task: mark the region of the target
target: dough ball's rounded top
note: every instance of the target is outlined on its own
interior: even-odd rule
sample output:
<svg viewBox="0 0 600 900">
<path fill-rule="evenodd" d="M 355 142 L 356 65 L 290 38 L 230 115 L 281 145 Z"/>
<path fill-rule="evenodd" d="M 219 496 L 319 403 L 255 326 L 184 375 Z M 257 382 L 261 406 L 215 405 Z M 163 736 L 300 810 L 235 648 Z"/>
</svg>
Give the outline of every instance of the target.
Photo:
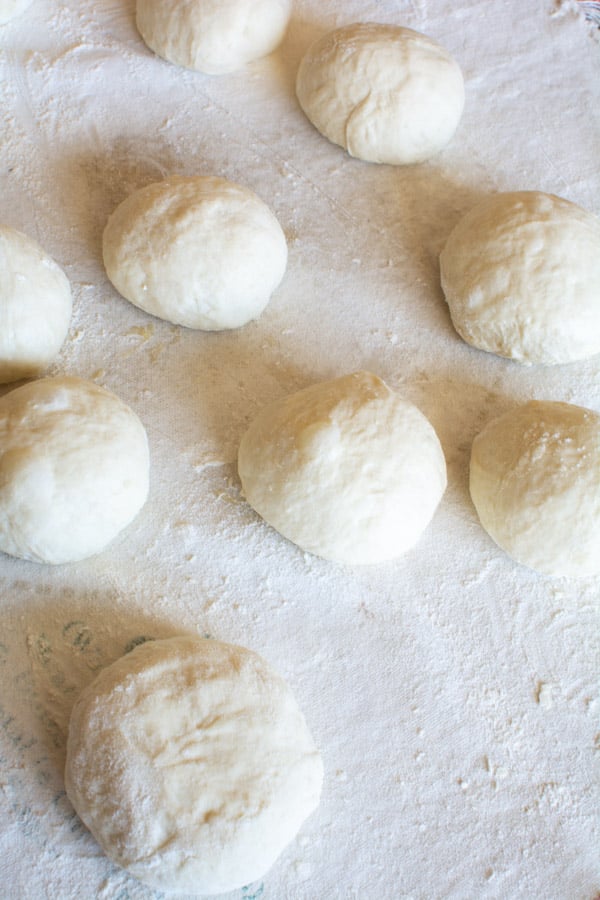
<svg viewBox="0 0 600 900">
<path fill-rule="evenodd" d="M 423 161 L 441 151 L 454 135 L 464 108 L 464 82 L 459 66 L 446 50 L 435 41 L 420 33 L 404 27 L 372 23 L 358 23 L 345 26 L 327 34 L 314 42 L 303 58 L 297 74 L 296 91 L 300 105 L 311 122 L 328 139 L 346 149 L 350 155 L 375 163 L 408 164 Z"/>
<path fill-rule="evenodd" d="M 79 378 L 63 377 L 38 379 L 12 391 L 0 398 L 0 550 L 11 555 L 39 562 L 58 564 L 79 560 L 99 553 L 136 516 L 147 498 L 149 473 L 148 445 L 145 431 L 139 419 L 125 403 L 109 391 Z"/>
<path fill-rule="evenodd" d="M 68 332 L 72 309 L 71 289 L 67 277 L 55 261 L 49 257 L 36 241 L 9 226 L 0 225 L 0 382 L 5 383 L 40 374 L 58 354 Z"/>
<path fill-rule="evenodd" d="M 600 415 L 591 410 L 561 402 L 532 401 L 491 421 L 473 441 L 470 468 L 470 492 L 482 525 L 499 546 L 516 560 L 542 573 L 557 576 L 582 576 L 600 573 Z"/>
<path fill-rule="evenodd" d="M 136 0 L 136 21 L 139 32 L 150 49 L 172 63 L 208 74 L 221 74 L 238 70 L 248 63 L 272 52 L 283 39 L 291 13 L 292 0 Z"/>
<path fill-rule="evenodd" d="M 600 354 L 600 219 L 573 203 L 553 195 L 535 191 L 496 193 L 480 203 L 463 218 L 452 232 L 440 257 L 442 285 L 455 328 L 464 340 L 476 347 L 525 364 L 561 364 Z"/>
<path fill-rule="evenodd" d="M 270 525 L 303 549 L 330 560 L 351 564 L 372 564 L 395 558 L 414 546 L 432 517 L 446 487 L 446 469 L 443 451 L 433 428 L 417 407 L 395 395 L 375 374 L 358 372 L 306 388 L 265 408 L 253 421 L 241 441 L 238 458 L 239 474 L 247 501 Z"/>
<path fill-rule="evenodd" d="M 0 0 L 0 25 L 5 24 L 14 18 L 21 15 L 31 4 L 32 0 Z"/>
<path fill-rule="evenodd" d="M 66 791 L 77 812 L 111 860 L 153 888 L 167 892 L 214 894 L 233 890 L 262 877 L 296 835 L 305 819 L 318 806 L 324 768 L 303 716 L 287 684 L 254 651 L 213 640 L 185 636 L 144 643 L 100 673 L 75 704 L 70 721 L 65 775 Z"/>
<path fill-rule="evenodd" d="M 173 323 L 197 329 L 214 330 L 237 328 L 260 315 L 284 275 L 287 263 L 287 244 L 281 226 L 267 205 L 248 189 L 218 177 L 202 176 L 189 177 L 173 176 L 138 190 L 121 203 L 109 218 L 103 237 L 103 256 L 107 274 L 116 289 L 133 304 L 151 314 Z"/>
</svg>

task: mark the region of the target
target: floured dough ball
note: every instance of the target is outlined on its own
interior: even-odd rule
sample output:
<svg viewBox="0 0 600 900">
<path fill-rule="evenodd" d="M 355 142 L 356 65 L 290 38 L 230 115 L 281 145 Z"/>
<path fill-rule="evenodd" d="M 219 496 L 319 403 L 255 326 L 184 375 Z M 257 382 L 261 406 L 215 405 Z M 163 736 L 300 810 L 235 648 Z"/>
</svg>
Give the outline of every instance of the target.
<svg viewBox="0 0 600 900">
<path fill-rule="evenodd" d="M 291 14 L 292 0 L 136 0 L 136 20 L 138 29 L 147 46 L 164 59 L 178 65 L 208 74 L 221 74 L 238 70 L 248 63 L 272 52 L 282 41 Z"/>
<path fill-rule="evenodd" d="M 22 14 L 31 4 L 32 0 L 0 0 L 0 25 L 2 25 L 14 18 Z"/>
<path fill-rule="evenodd" d="M 72 309 L 71 289 L 68 279 L 56 262 L 48 256 L 37 242 L 9 226 L 0 226 L 0 382 L 4 383 L 39 374 L 47 367 L 59 352 L 68 331 Z"/>
<path fill-rule="evenodd" d="M 149 886 L 168 893 L 215 894 L 234 890 L 262 877 L 297 833 L 305 819 L 318 806 L 323 776 L 322 762 L 302 714 L 286 683 L 255 652 L 207 638 L 178 637 L 144 643 L 100 673 L 76 702 L 70 719 L 65 777 L 67 793 L 78 814 L 110 858 Z"/>
<path fill-rule="evenodd" d="M 297 74 L 296 91 L 300 105 L 311 122 L 328 139 L 346 149 L 350 155 L 370 162 L 396 164 L 409 164 L 423 161 L 441 151 L 454 135 L 464 108 L 464 82 L 459 66 L 446 50 L 429 37 L 404 27 L 372 23 L 358 23 L 339 28 L 319 39 L 310 47 L 302 60 Z"/>
<path fill-rule="evenodd" d="M 442 285 L 455 328 L 465 341 L 480 349 L 527 364 L 559 364 L 585 358 L 600 352 L 600 219 L 576 205 L 556 196 L 536 191 L 497 193 L 481 202 L 463 218 L 452 232 L 440 257 Z"/>
<path fill-rule="evenodd" d="M 104 230 L 103 253 L 106 271 L 115 288 L 134 305 L 162 319 L 194 329 L 215 330 L 236 328 L 259 316 L 283 277 L 287 263 L 287 244 L 279 223 L 267 205 L 248 189 L 220 178 L 203 176 L 189 177 L 174 176 L 133 192 L 112 214 Z"/>
<path fill-rule="evenodd" d="M 600 416 L 591 410 L 561 402 L 532 401 L 491 421 L 473 442 L 470 469 L 470 491 L 482 525 L 499 546 L 516 560 L 542 573 L 551 575 L 582 576 L 600 573 Z"/>
<path fill-rule="evenodd" d="M 130 408 L 112 393 L 94 384 L 75 377 L 40 378 L 14 390 L 0 398 L 0 550 L 11 555 L 39 562 L 59 564 L 83 559 L 99 552 L 134 518 L 147 498 L 149 465 L 146 433 L 140 421 Z"/>
<path fill-rule="evenodd" d="M 433 516 L 447 484 L 444 455 L 433 427 L 416 407 L 395 395 L 381 379 L 367 372 L 360 372 L 313 385 L 267 407 L 255 418 L 240 443 L 237 467 L 247 501 L 272 526 L 303 549 L 330 560 L 352 564 L 372 564 L 396 558 L 414 545 Z"/>
</svg>

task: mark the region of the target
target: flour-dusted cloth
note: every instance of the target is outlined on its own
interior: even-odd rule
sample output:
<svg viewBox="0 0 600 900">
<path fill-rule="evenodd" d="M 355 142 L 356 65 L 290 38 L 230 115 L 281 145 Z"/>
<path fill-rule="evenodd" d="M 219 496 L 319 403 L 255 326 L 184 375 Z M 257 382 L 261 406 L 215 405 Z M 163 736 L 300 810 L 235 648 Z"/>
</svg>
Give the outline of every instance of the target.
<svg viewBox="0 0 600 900">
<path fill-rule="evenodd" d="M 600 892 L 598 730 L 599 580 L 547 579 L 513 563 L 482 530 L 468 495 L 467 471 L 471 439 L 492 416 L 530 398 L 563 400 L 600 410 L 600 358 L 551 368 L 525 368 L 466 346 L 453 329 L 439 283 L 438 255 L 453 225 L 478 199 L 492 191 L 534 189 L 556 193 L 600 214 L 600 57 L 594 29 L 575 2 L 491 3 L 480 0 L 297 0 L 287 36 L 277 52 L 233 75 L 207 78 L 154 57 L 135 30 L 133 0 L 35 0 L 26 14 L 0 30 L 0 191 L 3 221 L 33 236 L 65 268 L 74 289 L 74 313 L 68 339 L 50 371 L 92 379 L 114 391 L 135 410 L 148 430 L 152 466 L 150 498 L 137 520 L 106 551 L 88 561 L 55 569 L 0 557 L 0 893 L 11 900 L 152 898 L 149 891 L 109 864 L 66 802 L 62 774 L 67 721 L 75 697 L 98 669 L 144 639 L 189 632 L 241 644 L 261 653 L 291 686 L 325 761 L 325 785 L 320 806 L 264 881 L 234 893 L 232 900 L 532 900 L 590 900 Z M 237 445 L 251 418 L 267 403 L 317 381 L 362 369 L 372 371 L 421 408 L 435 426 L 447 457 L 449 485 L 438 511 L 416 548 L 396 562 L 374 567 L 341 567 L 304 554 L 263 523 L 243 500 L 236 468 Z M 103 272 L 100 237 L 109 214 L 133 190 L 170 174 L 215 174 L 246 185 L 271 206 L 286 233 L 290 253 L 287 273 L 260 319 L 232 333 L 199 334 L 152 318 L 116 295 Z M 325 31 L 356 20 L 398 23 L 425 32 L 448 48 L 465 72 L 466 105 L 456 136 L 443 153 L 424 164 L 404 168 L 361 163 L 324 139 L 303 116 L 294 94 L 295 72 L 308 45 Z"/>
</svg>

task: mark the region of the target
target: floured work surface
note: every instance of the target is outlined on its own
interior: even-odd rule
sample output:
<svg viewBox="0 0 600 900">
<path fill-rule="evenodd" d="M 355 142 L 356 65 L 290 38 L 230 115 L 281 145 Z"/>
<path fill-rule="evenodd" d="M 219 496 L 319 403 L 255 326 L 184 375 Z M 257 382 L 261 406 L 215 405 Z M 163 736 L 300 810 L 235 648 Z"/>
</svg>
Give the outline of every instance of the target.
<svg viewBox="0 0 600 900">
<path fill-rule="evenodd" d="M 384 2 L 297 2 L 288 35 L 278 52 L 236 74 L 212 78 L 179 69 L 151 55 L 136 32 L 131 1 L 35 2 L 0 33 L 3 87 L 1 157 L 2 220 L 36 238 L 64 267 L 74 287 L 75 310 L 69 337 L 50 372 L 75 374 L 107 386 L 133 407 L 148 429 L 152 462 L 150 499 L 138 519 L 103 554 L 86 562 L 51 569 L 5 557 L 0 560 L 2 697 L 0 719 L 0 881 L 5 898 L 150 898 L 153 893 L 109 864 L 71 810 L 62 783 L 66 726 L 73 699 L 98 669 L 144 638 L 192 632 L 246 645 L 263 655 L 291 685 L 325 760 L 325 787 L 320 807 L 265 880 L 233 895 L 239 898 L 547 898 L 590 900 L 600 892 L 598 630 L 600 581 L 545 578 L 513 563 L 483 532 L 468 495 L 467 472 L 471 439 L 491 417 L 529 398 L 565 400 L 600 410 L 600 358 L 553 368 L 526 368 L 467 347 L 454 332 L 439 285 L 438 254 L 456 220 L 481 196 L 495 190 L 539 189 L 558 194 L 600 214 L 600 47 L 573 3 Z M 395 563 L 352 570 L 307 556 L 260 521 L 242 498 L 235 463 L 239 438 L 260 406 L 313 382 L 368 368 L 421 408 L 440 435 L 448 463 L 449 488 L 418 547 Z M 285 279 L 259 320 L 229 334 L 192 332 L 151 318 L 116 295 L 101 269 L 101 233 L 108 215 L 131 190 L 171 174 L 217 174 L 250 187 L 273 208 L 287 235 L 290 255 Z M 304 118 L 294 97 L 294 75 L 309 41 L 329 29 L 358 19 L 406 24 L 442 42 L 458 60 L 466 77 L 467 105 L 455 139 L 442 154 L 424 165 L 398 168 L 360 163 L 321 137 Z"/>
</svg>

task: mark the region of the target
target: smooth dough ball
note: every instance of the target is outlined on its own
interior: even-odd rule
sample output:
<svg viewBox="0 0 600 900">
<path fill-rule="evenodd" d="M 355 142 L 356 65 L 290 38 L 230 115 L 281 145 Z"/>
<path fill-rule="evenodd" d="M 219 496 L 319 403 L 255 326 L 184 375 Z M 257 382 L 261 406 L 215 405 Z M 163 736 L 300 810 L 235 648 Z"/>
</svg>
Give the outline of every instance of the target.
<svg viewBox="0 0 600 900">
<path fill-rule="evenodd" d="M 94 384 L 75 377 L 40 378 L 14 390 L 0 398 L 0 550 L 11 555 L 39 562 L 59 564 L 83 559 L 101 551 L 136 515 L 144 503 L 148 492 L 148 448 L 145 430 L 133 411 L 115 395 Z"/>
<path fill-rule="evenodd" d="M 220 178 L 203 176 L 185 177 L 174 176 L 134 192 L 112 214 L 104 230 L 103 253 L 106 271 L 115 288 L 134 305 L 159 318 L 194 329 L 217 330 L 236 328 L 259 316 L 282 279 L 287 265 L 287 244 L 279 223 L 267 205 L 248 189 Z"/>
<path fill-rule="evenodd" d="M 160 56 L 173 63 L 208 74 L 221 74 L 238 70 L 248 63 L 272 52 L 283 39 L 291 13 L 292 0 L 136 0 L 136 21 L 138 29 L 147 46 Z"/>
<path fill-rule="evenodd" d="M 446 467 L 443 453 L 433 427 L 416 407 L 395 395 L 382 380 L 368 372 L 360 372 L 313 385 L 265 408 L 253 422 L 240 442 L 238 468 L 244 494 L 251 505 L 274 529 L 305 550 L 333 561 L 351 564 L 372 564 L 395 558 L 414 546 L 433 515 L 446 487 Z"/>
<path fill-rule="evenodd" d="M 23 13 L 31 4 L 32 0 L 0 0 L 0 25 L 4 24 Z"/>
<path fill-rule="evenodd" d="M 68 279 L 56 262 L 47 255 L 37 242 L 11 227 L 0 225 L 0 382 L 5 383 L 39 374 L 47 367 L 59 352 L 68 331 L 72 308 L 71 288 Z"/>
<path fill-rule="evenodd" d="M 396 164 L 409 164 L 425 160 L 442 150 L 454 135 L 464 108 L 464 83 L 460 68 L 447 51 L 431 38 L 407 28 L 373 23 L 360 23 L 342 27 L 317 40 L 309 49 L 302 60 L 297 74 L 296 91 L 300 105 L 311 122 L 328 139 L 346 149 L 350 155 L 370 162 Z"/>
<path fill-rule="evenodd" d="M 565 403 L 532 401 L 491 421 L 473 442 L 470 467 L 470 491 L 482 525 L 499 546 L 519 562 L 548 575 L 582 576 L 600 573 L 600 416 L 591 410 Z"/>
<path fill-rule="evenodd" d="M 600 352 L 600 218 L 564 199 L 537 191 L 497 193 L 479 204 L 464 217 L 452 232 L 440 257 L 442 285 L 455 328 L 465 341 L 480 349 L 527 364 L 559 364 L 585 358 Z"/>
<path fill-rule="evenodd" d="M 144 643 L 100 673 L 76 702 L 70 719 L 65 777 L 67 793 L 78 814 L 110 858 L 149 886 L 168 893 L 215 894 L 234 890 L 262 877 L 297 833 L 305 819 L 318 805 L 323 777 L 322 761 L 288 685 L 255 652 L 211 639 L 180 637 Z"/>
</svg>

